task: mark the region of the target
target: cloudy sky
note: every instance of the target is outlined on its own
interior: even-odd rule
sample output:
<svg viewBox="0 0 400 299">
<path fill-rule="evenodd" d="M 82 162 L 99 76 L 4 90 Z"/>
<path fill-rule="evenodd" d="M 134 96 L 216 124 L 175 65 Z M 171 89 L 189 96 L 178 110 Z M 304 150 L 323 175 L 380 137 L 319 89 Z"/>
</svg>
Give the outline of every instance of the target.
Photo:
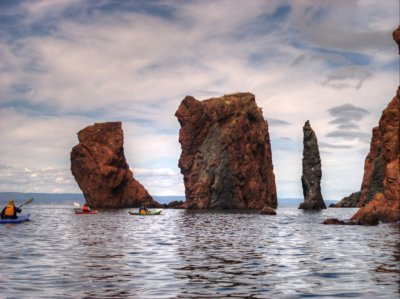
<svg viewBox="0 0 400 299">
<path fill-rule="evenodd" d="M 70 150 L 78 142 L 76 132 L 96 122 L 122 121 L 125 138 L 125 155 L 137 179 L 154 195 L 184 195 L 182 177 L 177 166 L 180 153 L 178 140 L 179 124 L 174 114 L 183 98 L 189 94 L 200 100 L 236 92 L 252 92 L 269 123 L 278 197 L 301 197 L 302 125 L 309 120 L 318 138 L 322 162 L 322 191 L 325 199 L 335 200 L 360 189 L 365 156 L 368 152 L 372 126 L 376 126 L 383 110 L 395 94 L 399 80 L 399 63 L 396 46 L 390 34 L 399 24 L 399 0 L 274 1 L 220 0 L 183 1 L 51 0 L 20 1 L 16 0 L 1 0 L 0 5 L 0 191 L 39 192 L 80 192 L 70 172 Z"/>
</svg>

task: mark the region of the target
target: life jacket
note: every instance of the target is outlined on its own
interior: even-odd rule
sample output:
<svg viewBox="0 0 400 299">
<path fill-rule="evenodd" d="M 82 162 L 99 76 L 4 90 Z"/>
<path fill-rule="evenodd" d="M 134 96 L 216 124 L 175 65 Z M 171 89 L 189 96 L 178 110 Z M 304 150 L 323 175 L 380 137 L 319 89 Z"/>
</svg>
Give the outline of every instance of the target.
<svg viewBox="0 0 400 299">
<path fill-rule="evenodd" d="M 148 213 L 146 211 L 145 209 L 140 209 L 139 212 L 139 214 L 143 215 Z"/>
<path fill-rule="evenodd" d="M 85 212 L 90 212 L 90 208 L 86 205 L 83 205 L 82 207 L 82 211 Z"/>
<path fill-rule="evenodd" d="M 5 210 L 4 215 L 7 216 L 12 216 L 10 217 L 14 216 L 15 212 L 15 206 L 12 204 L 8 204 Z"/>
</svg>

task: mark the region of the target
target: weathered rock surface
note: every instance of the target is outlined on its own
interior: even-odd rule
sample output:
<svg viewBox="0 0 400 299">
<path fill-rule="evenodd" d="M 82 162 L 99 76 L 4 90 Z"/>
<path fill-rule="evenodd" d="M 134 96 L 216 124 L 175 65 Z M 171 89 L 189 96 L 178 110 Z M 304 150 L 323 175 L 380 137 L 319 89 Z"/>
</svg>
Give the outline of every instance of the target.
<svg viewBox="0 0 400 299">
<path fill-rule="evenodd" d="M 361 207 L 349 222 L 355 222 L 364 225 L 374 225 L 380 222 L 396 222 L 400 221 L 400 169 L 399 164 L 400 146 L 399 142 L 400 128 L 400 85 L 395 96 L 384 110 L 380 119 L 378 127 L 373 128 L 370 150 L 366 158 L 364 166 L 364 174 L 361 189 L 360 199 L 357 206 Z M 400 55 L 400 26 L 393 33 L 393 37 L 398 46 Z"/>
<path fill-rule="evenodd" d="M 383 112 L 378 127 L 373 128 L 370 151 L 366 158 L 364 168 L 364 174 L 362 183 L 360 200 L 358 205 L 362 207 L 352 218 L 364 224 L 368 224 L 377 220 L 383 222 L 393 222 L 400 221 L 400 178 L 399 155 L 400 149 L 399 145 L 400 125 L 400 85 L 395 96 Z M 393 38 L 398 45 L 400 55 L 400 26 L 393 33 Z"/>
<path fill-rule="evenodd" d="M 393 33 L 393 37 L 394 41 L 398 44 L 398 49 L 399 49 L 398 53 L 400 54 L 400 25 Z"/>
<path fill-rule="evenodd" d="M 171 202 L 166 205 L 166 208 L 180 209 L 184 203 L 183 201 L 173 201 Z"/>
<path fill-rule="evenodd" d="M 277 208 L 277 200 L 275 178 L 273 170 L 271 149 L 267 123 L 263 118 L 262 111 L 256 104 L 254 95 L 249 93 L 238 93 L 215 98 L 199 101 L 188 95 L 181 103 L 175 115 L 178 119 L 181 126 L 179 135 L 182 151 L 179 162 L 179 166 L 184 178 L 186 200 L 183 207 L 187 208 L 234 209 L 261 209 L 265 206 Z"/>
<path fill-rule="evenodd" d="M 352 193 L 348 196 L 341 199 L 337 204 L 333 204 L 329 207 L 347 208 L 351 208 L 356 207 L 358 206 L 361 194 L 361 192 L 359 191 L 357 192 Z"/>
<path fill-rule="evenodd" d="M 346 220 L 346 221 L 335 219 L 337 218 L 329 218 L 324 221 L 323 224 L 330 225 L 363 225 L 363 223 L 359 221 Z M 374 219 L 374 220 L 369 222 L 367 225 L 377 225 L 379 224 L 379 220 L 378 219 Z"/>
<path fill-rule="evenodd" d="M 307 120 L 303 128 L 304 137 L 303 140 L 303 146 L 304 144 L 303 153 L 302 166 L 303 172 L 301 177 L 304 197 L 304 202 L 300 204 L 299 209 L 315 210 L 326 209 L 326 206 L 322 197 L 320 183 L 322 175 L 322 168 L 321 161 L 319 153 L 318 142 L 315 133 L 311 127 L 309 121 Z"/>
<path fill-rule="evenodd" d="M 108 122 L 106 123 L 99 123 L 86 127 L 78 133 L 79 144 L 74 147 L 71 152 L 71 171 L 83 194 L 88 204 L 93 207 L 98 208 L 119 208 L 136 207 L 144 203 L 149 207 L 157 207 L 161 206 L 155 201 L 154 201 L 147 191 L 139 182 L 134 179 L 133 174 L 128 165 L 124 156 L 122 122 Z"/>
<path fill-rule="evenodd" d="M 262 208 L 260 212 L 260 214 L 267 215 L 276 215 L 276 211 L 272 208 L 267 206 L 263 208 Z"/>
<path fill-rule="evenodd" d="M 396 95 L 384 111 L 379 122 L 379 126 L 373 129 L 370 152 L 367 156 L 364 168 L 364 174 L 361 192 L 360 204 L 365 205 L 351 219 L 367 224 L 376 219 L 382 222 L 393 222 L 400 221 L 400 187 L 399 150 L 400 118 L 400 86 Z"/>
</svg>

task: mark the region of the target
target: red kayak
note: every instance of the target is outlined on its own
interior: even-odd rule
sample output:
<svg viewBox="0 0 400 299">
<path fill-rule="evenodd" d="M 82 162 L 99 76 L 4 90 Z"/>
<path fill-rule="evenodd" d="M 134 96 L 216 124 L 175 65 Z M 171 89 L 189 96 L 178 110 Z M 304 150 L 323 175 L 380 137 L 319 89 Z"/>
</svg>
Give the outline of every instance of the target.
<svg viewBox="0 0 400 299">
<path fill-rule="evenodd" d="M 79 210 L 75 210 L 75 213 L 78 214 L 96 214 L 99 212 L 95 210 L 94 210 L 87 212 L 86 212 Z"/>
</svg>

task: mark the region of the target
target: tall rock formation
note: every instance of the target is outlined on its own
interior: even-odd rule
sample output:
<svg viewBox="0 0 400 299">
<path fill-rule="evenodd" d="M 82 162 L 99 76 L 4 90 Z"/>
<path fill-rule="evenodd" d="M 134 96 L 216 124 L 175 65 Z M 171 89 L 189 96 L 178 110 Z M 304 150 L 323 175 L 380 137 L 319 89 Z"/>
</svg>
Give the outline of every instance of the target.
<svg viewBox="0 0 400 299">
<path fill-rule="evenodd" d="M 161 205 L 154 201 L 145 188 L 137 181 L 133 178 L 133 174 L 128 165 L 124 156 L 122 122 L 108 122 L 106 123 L 99 123 L 86 127 L 78 133 L 79 144 L 74 147 L 71 152 L 71 170 L 88 204 L 93 207 L 100 208 L 119 208 L 136 207 L 144 203 L 150 207 L 157 207 Z"/>
<path fill-rule="evenodd" d="M 366 158 L 364 166 L 364 174 L 362 183 L 360 200 L 357 206 L 362 206 L 352 218 L 349 223 L 354 223 L 368 225 L 374 225 L 380 222 L 395 222 L 400 221 L 400 151 L 399 137 L 400 133 L 400 85 L 395 96 L 384 110 L 379 121 L 379 125 L 372 130 L 372 136 L 370 150 Z M 398 46 L 400 55 L 400 25 L 393 33 L 393 38 Z"/>
<path fill-rule="evenodd" d="M 359 210 L 352 218 L 353 221 L 357 221 L 363 224 L 369 224 L 377 221 L 388 222 L 400 221 L 400 182 L 399 155 L 400 149 L 399 145 L 400 125 L 400 87 L 399 85 L 396 95 L 384 110 L 380 119 L 378 127 L 373 128 L 370 151 L 365 160 L 363 182 L 362 181 L 361 192 L 360 205 L 364 207 Z M 400 55 L 400 25 L 393 33 L 393 38 L 398 46 Z"/>
<path fill-rule="evenodd" d="M 395 96 L 384 111 L 379 122 L 379 126 L 373 129 L 370 152 L 367 156 L 365 163 L 363 180 L 361 194 L 361 204 L 366 203 L 366 205 L 362 208 L 353 216 L 351 220 L 360 222 L 362 224 L 372 224 L 378 221 L 385 222 L 393 222 L 400 221 L 400 184 L 399 153 L 400 117 L 400 85 Z"/>
<path fill-rule="evenodd" d="M 303 140 L 303 146 L 304 144 L 303 152 L 302 167 L 303 171 L 301 179 L 303 188 L 304 202 L 300 204 L 299 209 L 315 210 L 326 209 L 326 206 L 323 199 L 321 192 L 320 182 L 322 177 L 321 162 L 318 145 L 317 138 L 313 130 L 310 125 L 309 121 L 307 120 L 303 128 L 304 137 Z"/>
<path fill-rule="evenodd" d="M 261 109 L 257 106 L 254 95 L 249 93 L 238 93 L 200 101 L 188 96 L 182 101 L 175 115 L 181 126 L 179 135 L 182 151 L 179 162 L 179 166 L 184 177 L 186 200 L 183 207 L 187 208 L 258 209 L 268 206 L 273 208 L 277 208 L 277 199 L 275 181 L 273 170 L 271 149 L 267 123 L 263 118 Z"/>
</svg>

